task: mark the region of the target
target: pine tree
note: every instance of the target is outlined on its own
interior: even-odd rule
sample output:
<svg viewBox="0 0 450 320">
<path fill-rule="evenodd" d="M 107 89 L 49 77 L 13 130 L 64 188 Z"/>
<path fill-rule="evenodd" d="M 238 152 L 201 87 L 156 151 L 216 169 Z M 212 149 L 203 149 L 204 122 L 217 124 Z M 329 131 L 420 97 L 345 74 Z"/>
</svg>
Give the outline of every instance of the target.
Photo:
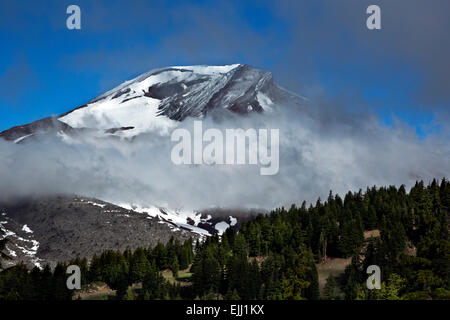
<svg viewBox="0 0 450 320">
<path fill-rule="evenodd" d="M 332 274 L 330 274 L 327 279 L 323 291 L 324 297 L 328 300 L 332 300 L 336 299 L 337 293 L 337 284 L 335 278 Z"/>
<path fill-rule="evenodd" d="M 150 267 L 150 264 L 147 258 L 143 249 L 141 248 L 137 248 L 130 258 L 130 282 L 133 283 L 141 282 L 145 276 L 145 275 Z"/>
<path fill-rule="evenodd" d="M 176 279 L 178 278 L 179 266 L 178 260 L 175 256 L 171 266 L 171 270 L 174 278 Z"/>
</svg>

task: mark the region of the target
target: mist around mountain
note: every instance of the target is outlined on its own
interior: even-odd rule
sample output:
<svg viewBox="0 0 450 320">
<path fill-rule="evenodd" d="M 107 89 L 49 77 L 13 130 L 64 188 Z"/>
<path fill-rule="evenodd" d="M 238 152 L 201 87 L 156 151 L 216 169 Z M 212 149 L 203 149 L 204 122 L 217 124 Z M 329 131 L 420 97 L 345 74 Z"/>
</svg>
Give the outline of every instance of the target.
<svg viewBox="0 0 450 320">
<path fill-rule="evenodd" d="M 0 134 L 0 149 L 3 156 L 0 162 L 1 197 L 5 200 L 22 195 L 49 195 L 57 193 L 75 194 L 93 197 L 117 204 L 164 208 L 176 211 L 205 210 L 213 207 L 254 208 L 269 209 L 298 202 L 300 198 L 313 202 L 319 197 L 326 197 L 330 189 L 343 193 L 350 189 L 356 191 L 369 185 L 412 184 L 419 179 L 443 178 L 450 170 L 449 147 L 443 136 L 418 137 L 412 129 L 400 122 L 390 126 L 381 125 L 379 119 L 369 114 L 351 114 L 340 107 L 340 101 L 312 101 L 280 88 L 270 73 L 244 65 L 235 64 L 227 66 L 168 67 L 151 71 L 124 83 L 84 105 L 64 114 L 6 130 Z M 192 131 L 194 121 L 201 119 L 204 129 L 213 128 L 224 131 L 229 128 L 275 128 L 280 130 L 280 149 L 279 173 L 273 176 L 260 176 L 257 166 L 239 165 L 230 166 L 210 165 L 178 166 L 171 163 L 170 156 L 174 144 L 169 137 L 174 128 L 185 128 Z"/>
</svg>

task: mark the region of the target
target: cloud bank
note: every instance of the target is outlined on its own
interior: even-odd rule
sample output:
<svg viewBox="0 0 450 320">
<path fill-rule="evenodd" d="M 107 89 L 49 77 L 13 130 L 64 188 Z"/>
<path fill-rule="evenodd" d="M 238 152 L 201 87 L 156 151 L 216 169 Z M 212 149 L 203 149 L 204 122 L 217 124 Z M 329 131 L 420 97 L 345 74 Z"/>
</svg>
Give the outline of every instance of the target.
<svg viewBox="0 0 450 320">
<path fill-rule="evenodd" d="M 177 143 L 170 141 L 170 135 L 162 135 L 157 132 L 138 135 L 132 142 L 114 139 L 100 139 L 89 133 L 68 144 L 57 138 L 25 144 L 0 143 L 0 194 L 3 199 L 21 195 L 39 195 L 59 193 L 71 193 L 99 198 L 117 203 L 129 203 L 167 207 L 173 209 L 204 209 L 216 206 L 223 207 L 273 208 L 278 206 L 307 201 L 314 202 L 319 196 L 325 199 L 330 190 L 339 194 L 373 185 L 381 186 L 405 184 L 409 186 L 419 179 L 443 178 L 450 172 L 450 152 L 448 144 L 439 135 L 420 140 L 413 130 L 400 121 L 392 126 L 382 126 L 376 117 L 366 114 L 343 113 L 338 102 L 315 102 L 309 101 L 302 106 L 294 105 L 277 106 L 278 111 L 262 115 L 246 116 L 233 116 L 218 123 L 207 117 L 203 122 L 204 129 L 213 127 L 223 131 L 228 128 L 278 128 L 280 132 L 280 161 L 278 174 L 273 176 L 260 176 L 259 167 L 251 165 L 174 165 L 170 159 L 172 147 Z M 179 124 L 192 132 L 194 119 L 187 119 Z"/>
</svg>

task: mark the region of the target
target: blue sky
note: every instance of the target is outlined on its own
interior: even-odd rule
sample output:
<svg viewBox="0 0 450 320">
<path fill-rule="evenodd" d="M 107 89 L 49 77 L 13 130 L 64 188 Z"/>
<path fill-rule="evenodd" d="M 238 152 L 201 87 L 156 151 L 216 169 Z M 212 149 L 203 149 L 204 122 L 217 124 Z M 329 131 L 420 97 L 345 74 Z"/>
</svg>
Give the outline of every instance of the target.
<svg viewBox="0 0 450 320">
<path fill-rule="evenodd" d="M 391 125 L 398 119 L 412 126 L 421 138 L 439 131 L 448 112 L 450 92 L 446 77 L 449 67 L 448 57 L 450 46 L 445 33 L 449 26 L 445 13 L 448 2 L 434 2 L 426 7 L 419 1 L 398 1 L 396 5 L 386 1 L 345 0 L 334 2 L 324 0 L 310 1 L 86 1 L 16 1 L 4 0 L 0 5 L 0 39 L 2 46 L 0 53 L 0 130 L 70 110 L 83 104 L 116 85 L 150 69 L 173 65 L 244 63 L 273 72 L 276 80 L 281 86 L 308 97 L 344 101 L 335 107 L 362 113 L 376 113 L 384 125 Z M 369 4 L 377 3 L 382 7 L 382 31 L 369 31 L 365 26 L 365 10 Z M 82 30 L 67 30 L 66 25 L 66 7 L 72 3 L 81 7 Z"/>
</svg>

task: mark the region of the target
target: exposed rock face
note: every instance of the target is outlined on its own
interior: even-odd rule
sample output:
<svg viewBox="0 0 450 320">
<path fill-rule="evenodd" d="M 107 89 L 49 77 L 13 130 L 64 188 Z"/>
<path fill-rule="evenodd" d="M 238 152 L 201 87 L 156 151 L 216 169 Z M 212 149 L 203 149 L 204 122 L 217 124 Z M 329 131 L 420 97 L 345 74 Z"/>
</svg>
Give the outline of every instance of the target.
<svg viewBox="0 0 450 320">
<path fill-rule="evenodd" d="M 13 141 L 16 143 L 21 143 L 27 139 L 28 141 L 34 139 L 38 138 L 38 134 L 41 137 L 51 134 L 55 134 L 59 131 L 70 132 L 74 130 L 68 125 L 54 117 L 48 117 L 43 119 L 33 122 L 29 124 L 17 126 L 10 129 L 4 131 L 0 133 L 0 137 L 8 141 Z"/>
</svg>

